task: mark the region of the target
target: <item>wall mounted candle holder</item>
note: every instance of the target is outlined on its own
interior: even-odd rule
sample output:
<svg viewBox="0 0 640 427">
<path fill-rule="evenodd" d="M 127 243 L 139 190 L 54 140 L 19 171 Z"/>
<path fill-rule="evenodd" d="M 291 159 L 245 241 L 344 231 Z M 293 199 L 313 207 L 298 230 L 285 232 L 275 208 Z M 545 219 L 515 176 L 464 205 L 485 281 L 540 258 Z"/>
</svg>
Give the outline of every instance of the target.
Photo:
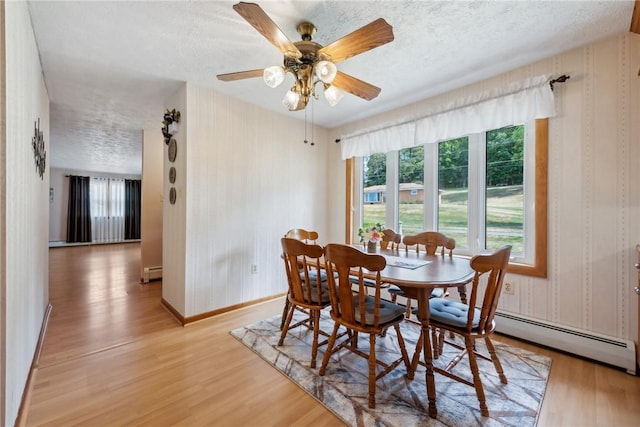
<svg viewBox="0 0 640 427">
<path fill-rule="evenodd" d="M 167 110 L 163 117 L 163 128 L 161 129 L 164 137 L 164 142 L 168 145 L 171 139 L 171 137 L 177 133 L 179 129 L 180 116 L 180 112 L 175 109 L 171 110 Z"/>
</svg>

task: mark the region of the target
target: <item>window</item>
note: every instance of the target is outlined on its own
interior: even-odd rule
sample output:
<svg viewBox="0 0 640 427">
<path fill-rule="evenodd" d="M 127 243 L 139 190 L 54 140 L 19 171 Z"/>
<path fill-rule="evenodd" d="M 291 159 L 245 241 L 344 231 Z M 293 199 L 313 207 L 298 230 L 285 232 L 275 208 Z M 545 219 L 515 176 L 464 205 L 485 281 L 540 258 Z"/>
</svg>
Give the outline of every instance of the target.
<svg viewBox="0 0 640 427">
<path fill-rule="evenodd" d="M 400 233 L 404 235 L 409 235 L 414 234 L 423 230 L 424 218 L 424 146 L 406 148 L 398 151 L 398 226 L 391 226 Z"/>
<path fill-rule="evenodd" d="M 361 215 L 363 227 L 373 226 L 378 223 L 385 224 L 386 194 L 386 175 L 387 171 L 386 158 L 386 154 L 374 154 L 365 158 L 362 179 L 362 183 L 363 189 L 362 193 L 364 202 L 362 208 L 362 215 Z"/>
<path fill-rule="evenodd" d="M 384 174 L 377 174 L 376 184 L 384 195 L 386 203 L 376 205 L 376 212 L 364 205 L 363 198 L 353 202 L 363 207 L 359 218 L 356 210 L 355 224 L 381 223 L 400 231 L 405 235 L 429 229 L 438 230 L 456 239 L 456 254 L 471 255 L 495 249 L 505 244 L 511 244 L 513 248 L 509 272 L 546 277 L 547 191 L 547 163 L 548 121 L 544 119 L 525 125 L 513 126 L 443 142 L 360 158 L 348 168 L 362 171 L 363 181 L 353 183 L 367 188 L 371 182 L 372 170 L 380 170 L 379 165 L 385 164 Z M 355 229 L 347 224 L 350 242 Z M 416 195 L 421 195 L 422 201 L 417 200 Z"/>
<path fill-rule="evenodd" d="M 524 126 L 512 126 L 486 133 L 486 171 L 485 192 L 486 210 L 484 244 L 485 249 L 495 250 L 506 244 L 512 244 L 512 253 L 524 256 L 524 187 L 524 165 L 523 161 L 524 147 Z"/>
<path fill-rule="evenodd" d="M 96 178 L 92 177 L 90 181 L 90 195 L 91 203 L 90 207 L 92 228 L 92 241 L 98 243 L 119 242 L 124 240 L 125 193 L 125 184 L 123 179 Z"/>
<path fill-rule="evenodd" d="M 437 203 L 438 213 L 437 230 L 456 240 L 456 247 L 468 248 L 469 222 L 468 196 L 469 170 L 468 162 L 469 144 L 468 137 L 438 143 L 438 198 Z"/>
</svg>

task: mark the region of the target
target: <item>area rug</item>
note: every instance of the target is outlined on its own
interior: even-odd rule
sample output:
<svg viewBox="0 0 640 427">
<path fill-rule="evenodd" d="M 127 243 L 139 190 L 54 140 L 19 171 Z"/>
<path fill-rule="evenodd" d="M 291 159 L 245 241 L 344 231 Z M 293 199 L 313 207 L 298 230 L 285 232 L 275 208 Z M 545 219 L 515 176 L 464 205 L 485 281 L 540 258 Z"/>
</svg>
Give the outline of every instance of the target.
<svg viewBox="0 0 640 427">
<path fill-rule="evenodd" d="M 491 362 L 478 360 L 490 415 L 484 418 L 480 412 L 474 388 L 437 374 L 436 381 L 438 417 L 434 419 L 428 416 L 424 367 L 419 367 L 412 382 L 407 379 L 404 364 L 377 382 L 375 410 L 368 407 L 368 393 L 367 360 L 346 350 L 333 354 L 324 377 L 317 375 L 326 346 L 319 347 L 316 369 L 310 369 L 312 331 L 302 326 L 289 332 L 282 347 L 278 347 L 280 315 L 231 331 L 232 335 L 311 395 L 350 426 L 469 426 L 474 425 L 535 427 L 546 388 L 551 362 L 551 358 L 493 341 L 509 384 L 502 385 Z M 379 358 L 395 358 L 399 352 L 395 331 L 390 329 L 385 336 L 377 338 L 376 353 Z M 401 328 L 410 359 L 413 354 L 419 333 L 419 326 L 404 321 Z M 433 363 L 443 368 L 457 352 L 453 347 L 445 345 L 445 353 Z M 453 371 L 472 381 L 467 357 Z M 327 312 L 322 312 L 321 329 L 330 334 L 333 324 Z M 368 350 L 368 336 L 360 335 L 359 347 Z M 478 341 L 478 350 L 486 352 L 486 347 Z M 295 313 L 298 320 L 305 314 Z"/>
</svg>

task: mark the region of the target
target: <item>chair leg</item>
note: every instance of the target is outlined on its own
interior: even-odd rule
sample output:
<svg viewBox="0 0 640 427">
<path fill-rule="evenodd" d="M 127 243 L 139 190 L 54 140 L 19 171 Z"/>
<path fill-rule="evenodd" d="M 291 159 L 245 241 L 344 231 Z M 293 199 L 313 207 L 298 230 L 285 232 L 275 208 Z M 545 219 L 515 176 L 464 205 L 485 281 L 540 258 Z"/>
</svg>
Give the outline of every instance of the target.
<svg viewBox="0 0 640 427">
<path fill-rule="evenodd" d="M 368 404 L 369 408 L 375 408 L 375 402 L 376 380 L 376 356 L 375 352 L 376 338 L 376 334 L 369 334 L 370 338 L 370 345 L 368 362 L 369 372 L 368 376 L 369 380 L 368 393 Z"/>
<path fill-rule="evenodd" d="M 444 345 L 445 341 L 445 331 L 440 331 L 438 341 L 433 345 L 437 345 L 438 349 L 438 354 L 441 355 L 443 354 Z M 455 338 L 455 334 L 452 333 L 454 332 L 450 332 L 452 338 Z"/>
<path fill-rule="evenodd" d="M 333 352 L 339 326 L 340 325 L 335 321 L 333 330 L 328 342 L 326 351 L 324 355 L 321 367 L 319 371 L 319 376 L 324 376 L 330 358 Z"/>
<path fill-rule="evenodd" d="M 290 303 L 287 295 L 285 298 L 285 302 L 282 315 L 281 321 L 280 330 L 282 330 L 285 324 L 285 320 L 288 313 L 288 311 Z"/>
<path fill-rule="evenodd" d="M 502 368 L 501 363 L 495 351 L 495 347 L 487 335 L 485 338 L 485 342 L 489 352 L 492 361 L 501 381 L 501 383 L 506 384 L 508 383 L 506 376 L 505 376 Z"/>
<path fill-rule="evenodd" d="M 465 285 L 462 285 L 457 288 L 460 298 L 461 302 L 464 304 L 468 304 L 467 301 L 466 289 Z"/>
<path fill-rule="evenodd" d="M 410 369 L 410 365 L 407 351 L 405 345 L 404 337 L 402 336 L 399 324 L 394 325 L 398 341 L 398 344 L 400 348 L 403 361 L 408 372 Z"/>
<path fill-rule="evenodd" d="M 310 367 L 315 369 L 316 365 L 316 360 L 318 348 L 319 329 L 320 319 L 320 310 L 312 310 L 311 312 L 313 316 L 313 334 L 312 351 Z"/>
<path fill-rule="evenodd" d="M 407 377 L 409 380 L 413 380 L 415 372 L 417 368 L 423 348 L 423 338 L 424 340 L 422 330 L 417 341 L 414 353 L 412 357 L 410 368 L 408 370 Z"/>
<path fill-rule="evenodd" d="M 281 336 L 277 345 L 282 346 L 285 338 L 287 334 L 296 306 L 292 304 L 287 300 L 288 303 L 287 306 L 288 311 L 286 315 L 286 319 L 281 327 Z M 284 313 L 283 315 L 283 320 L 284 318 Z"/>
<path fill-rule="evenodd" d="M 474 351 L 474 340 L 468 337 L 465 337 L 465 345 L 469 359 L 470 366 L 473 376 L 473 381 L 479 403 L 479 405 L 482 416 L 489 416 L 488 408 L 486 404 L 486 400 L 482 383 L 481 381 L 478 367 Z"/>
<path fill-rule="evenodd" d="M 439 336 L 442 335 L 442 331 L 440 331 L 436 328 L 431 327 L 431 329 L 433 348 L 433 357 L 434 359 L 438 359 L 440 354 L 441 354 L 441 350 L 439 344 Z"/>
</svg>

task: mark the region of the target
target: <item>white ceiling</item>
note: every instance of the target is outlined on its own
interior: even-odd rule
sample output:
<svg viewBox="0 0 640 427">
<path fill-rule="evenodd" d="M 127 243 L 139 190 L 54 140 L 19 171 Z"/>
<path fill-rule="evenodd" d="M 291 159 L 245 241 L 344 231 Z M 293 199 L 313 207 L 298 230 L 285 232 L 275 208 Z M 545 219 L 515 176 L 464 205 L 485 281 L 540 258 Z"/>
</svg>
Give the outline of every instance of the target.
<svg viewBox="0 0 640 427">
<path fill-rule="evenodd" d="M 187 81 L 214 89 L 269 109 L 303 120 L 304 112 L 289 112 L 280 104 L 287 87 L 269 88 L 259 78 L 227 82 L 217 81 L 216 74 L 262 68 L 282 63 L 281 53 L 231 8 L 237 1 L 72 1 L 68 2 L 27 0 L 51 103 L 50 167 L 112 173 L 139 174 L 141 169 L 141 147 L 142 129 L 160 129 L 165 99 Z M 330 128 L 385 111 L 534 62 L 540 59 L 629 30 L 635 1 L 281 1 L 261 0 L 260 6 L 292 41 L 298 41 L 297 24 L 309 20 L 318 28 L 313 40 L 324 46 L 382 16 L 393 27 L 395 41 L 339 63 L 339 70 L 382 88 L 380 95 L 370 102 L 348 94 L 335 108 L 330 108 L 322 97 L 314 104 L 314 123 Z"/>
</svg>

